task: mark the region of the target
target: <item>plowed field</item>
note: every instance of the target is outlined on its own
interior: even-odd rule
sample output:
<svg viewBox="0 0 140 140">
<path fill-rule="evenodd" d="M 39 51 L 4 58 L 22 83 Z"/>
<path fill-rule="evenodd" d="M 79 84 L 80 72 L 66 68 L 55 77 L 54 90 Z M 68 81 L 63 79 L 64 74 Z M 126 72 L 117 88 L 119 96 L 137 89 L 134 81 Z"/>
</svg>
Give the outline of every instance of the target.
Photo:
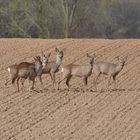
<svg viewBox="0 0 140 140">
<path fill-rule="evenodd" d="M 121 40 L 91 39 L 66 39 L 60 40 L 32 39 L 0 39 L 0 140 L 140 140 L 140 40 L 127 39 Z M 127 64 L 119 74 L 117 78 L 117 90 L 106 91 L 107 83 L 107 76 L 101 76 L 98 82 L 98 92 L 95 92 L 94 83 L 94 73 L 88 80 L 88 87 L 86 92 L 82 91 L 83 85 L 84 84 L 81 78 L 73 78 L 70 82 L 71 87 L 70 91 L 67 91 L 64 81 L 61 85 L 61 90 L 55 90 L 53 89 L 51 80 L 49 75 L 43 75 L 43 87 L 40 83 L 37 78 L 34 92 L 28 90 L 31 85 L 26 79 L 24 91 L 16 92 L 14 87 L 9 82 L 7 86 L 5 86 L 6 79 L 9 79 L 9 74 L 6 68 L 10 65 L 24 61 L 33 62 L 33 57 L 41 54 L 41 52 L 47 53 L 50 52 L 52 53 L 50 60 L 56 59 L 55 47 L 58 47 L 64 50 L 64 57 L 62 65 L 68 64 L 74 62 L 77 64 L 83 64 L 88 63 L 89 59 L 86 57 L 86 53 L 92 54 L 96 53 L 96 61 L 105 61 L 115 63 L 117 63 L 116 56 L 128 56 L 128 60 Z M 60 75 L 59 71 L 56 75 L 56 80 L 58 82 Z M 113 83 L 110 87 L 113 88 Z"/>
</svg>

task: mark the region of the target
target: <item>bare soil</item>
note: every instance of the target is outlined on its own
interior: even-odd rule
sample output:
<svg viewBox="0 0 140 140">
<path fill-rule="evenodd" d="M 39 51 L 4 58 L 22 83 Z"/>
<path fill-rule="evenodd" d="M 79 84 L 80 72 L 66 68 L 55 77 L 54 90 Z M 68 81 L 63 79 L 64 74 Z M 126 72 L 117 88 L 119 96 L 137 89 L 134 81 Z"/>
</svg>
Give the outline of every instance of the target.
<svg viewBox="0 0 140 140">
<path fill-rule="evenodd" d="M 0 114 L 0 140 L 140 140 L 140 40 L 129 39 L 120 40 L 92 39 L 63 39 L 57 40 L 35 39 L 0 39 Z M 56 55 L 54 48 L 58 47 L 64 50 L 64 56 L 63 65 L 73 62 L 77 64 L 83 64 L 88 63 L 89 59 L 86 57 L 86 53 L 95 54 L 97 55 L 96 61 L 106 61 L 114 63 L 117 63 L 116 56 L 124 56 L 128 55 L 128 63 L 120 73 L 117 78 L 117 91 L 106 91 L 107 81 L 107 76 L 101 76 L 98 85 L 98 92 L 95 92 L 94 83 L 94 73 L 88 80 L 88 88 L 86 92 L 82 92 L 83 84 L 84 84 L 81 78 L 72 78 L 70 83 L 71 87 L 70 91 L 67 91 L 64 81 L 61 85 L 61 90 L 57 91 L 52 88 L 52 83 L 49 75 L 43 75 L 43 87 L 36 78 L 35 91 L 29 91 L 30 84 L 27 79 L 25 83 L 25 87 L 24 91 L 16 92 L 14 87 L 9 83 L 6 87 L 5 84 L 6 80 L 9 79 L 9 74 L 6 68 L 10 65 L 24 61 L 32 62 L 34 56 L 39 55 L 43 52 L 45 53 L 52 52 L 51 60 L 55 59 Z M 60 77 L 60 73 L 56 73 L 56 80 L 58 81 Z M 111 86 L 113 90 L 113 83 Z"/>
</svg>

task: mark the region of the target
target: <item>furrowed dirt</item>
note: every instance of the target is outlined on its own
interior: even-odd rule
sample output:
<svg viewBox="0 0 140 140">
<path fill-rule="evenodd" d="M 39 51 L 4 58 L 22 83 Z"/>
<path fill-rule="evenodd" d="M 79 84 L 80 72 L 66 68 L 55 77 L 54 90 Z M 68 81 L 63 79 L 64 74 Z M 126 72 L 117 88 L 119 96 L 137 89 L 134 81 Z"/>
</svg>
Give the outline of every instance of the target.
<svg viewBox="0 0 140 140">
<path fill-rule="evenodd" d="M 61 39 L 57 40 L 37 39 L 18 39 L 0 39 L 0 95 L 0 140 L 139 140 L 140 138 L 140 40 L 134 39 L 115 40 L 97 39 Z M 68 64 L 74 62 L 77 64 L 83 64 L 88 63 L 89 59 L 86 57 L 86 53 L 92 54 L 96 53 L 96 61 L 105 61 L 115 63 L 117 63 L 117 56 L 128 56 L 128 60 L 127 64 L 119 74 L 117 78 L 117 90 L 106 91 L 107 83 L 107 76 L 100 76 L 98 83 L 98 92 L 95 91 L 94 84 L 94 73 L 88 80 L 88 87 L 86 92 L 81 90 L 84 84 L 82 78 L 73 78 L 70 82 L 70 91 L 66 90 L 65 82 L 62 82 L 60 90 L 53 90 L 52 82 L 49 75 L 43 75 L 43 86 L 40 84 L 38 79 L 36 79 L 35 91 L 29 91 L 29 87 L 32 85 L 26 79 L 24 91 L 16 92 L 14 87 L 9 82 L 7 86 L 5 84 L 6 80 L 10 78 L 7 69 L 9 65 L 25 61 L 30 62 L 34 61 L 33 57 L 39 55 L 43 52 L 45 53 L 52 52 L 50 60 L 55 59 L 56 55 L 55 50 L 55 46 L 64 50 L 64 57 L 62 65 Z M 56 75 L 56 81 L 58 81 L 61 75 L 59 71 Z M 113 90 L 113 83 L 111 87 Z"/>
</svg>

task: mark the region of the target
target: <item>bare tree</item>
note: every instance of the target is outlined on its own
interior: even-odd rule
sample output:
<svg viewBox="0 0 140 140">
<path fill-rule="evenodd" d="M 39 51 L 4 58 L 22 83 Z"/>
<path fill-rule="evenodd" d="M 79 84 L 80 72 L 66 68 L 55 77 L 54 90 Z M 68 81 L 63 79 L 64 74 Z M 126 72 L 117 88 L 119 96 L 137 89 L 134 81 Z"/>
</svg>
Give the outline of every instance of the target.
<svg viewBox="0 0 140 140">
<path fill-rule="evenodd" d="M 62 4 L 62 6 L 64 14 L 64 34 L 66 38 L 70 37 L 71 33 L 71 30 L 73 22 L 74 15 L 77 7 L 77 1 L 79 0 L 61 0 Z"/>
</svg>

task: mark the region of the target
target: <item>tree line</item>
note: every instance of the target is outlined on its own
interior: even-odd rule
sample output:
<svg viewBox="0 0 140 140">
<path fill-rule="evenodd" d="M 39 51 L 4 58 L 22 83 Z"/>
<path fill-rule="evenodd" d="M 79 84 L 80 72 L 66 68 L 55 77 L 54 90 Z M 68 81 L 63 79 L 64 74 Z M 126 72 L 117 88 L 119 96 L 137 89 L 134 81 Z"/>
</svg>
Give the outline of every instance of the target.
<svg viewBox="0 0 140 140">
<path fill-rule="evenodd" d="M 140 38 L 140 1 L 138 0 L 21 0 L 0 0 L 0 37 L 5 37 L 9 38 L 13 37 L 34 38 Z"/>
</svg>

